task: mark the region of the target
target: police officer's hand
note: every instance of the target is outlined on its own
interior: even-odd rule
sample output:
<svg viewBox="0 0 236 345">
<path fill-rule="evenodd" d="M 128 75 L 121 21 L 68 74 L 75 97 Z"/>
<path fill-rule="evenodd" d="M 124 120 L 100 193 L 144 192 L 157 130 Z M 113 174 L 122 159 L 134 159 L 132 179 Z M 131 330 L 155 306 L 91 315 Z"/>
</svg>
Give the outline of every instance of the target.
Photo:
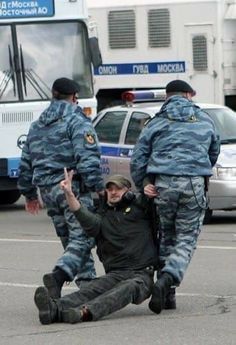
<svg viewBox="0 0 236 345">
<path fill-rule="evenodd" d="M 39 210 L 43 208 L 43 206 L 40 200 L 38 199 L 34 199 L 36 200 L 26 200 L 25 205 L 25 207 L 26 211 L 33 215 L 34 215 L 38 214 Z"/>
<path fill-rule="evenodd" d="M 104 197 L 105 195 L 105 190 L 102 190 L 97 192 L 98 197 Z"/>
<path fill-rule="evenodd" d="M 144 188 L 144 194 L 149 198 L 155 198 L 158 194 L 157 190 L 155 185 L 151 184 L 147 184 Z"/>
</svg>

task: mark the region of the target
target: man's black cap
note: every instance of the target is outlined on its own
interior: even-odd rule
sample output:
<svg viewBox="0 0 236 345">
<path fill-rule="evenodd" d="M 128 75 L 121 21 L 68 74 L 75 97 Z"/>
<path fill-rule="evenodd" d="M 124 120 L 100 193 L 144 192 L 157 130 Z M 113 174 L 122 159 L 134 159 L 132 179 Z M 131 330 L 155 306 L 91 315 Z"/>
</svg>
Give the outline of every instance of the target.
<svg viewBox="0 0 236 345">
<path fill-rule="evenodd" d="M 61 94 L 67 95 L 71 95 L 76 93 L 79 92 L 80 88 L 79 86 L 74 80 L 63 77 L 63 78 L 56 79 L 53 84 L 52 89 L 54 91 L 56 91 Z"/>
<path fill-rule="evenodd" d="M 108 188 L 109 184 L 114 184 L 119 188 L 125 188 L 123 187 L 131 188 L 131 183 L 128 179 L 121 175 L 112 175 L 106 182 L 106 188 Z"/>
<path fill-rule="evenodd" d="M 170 82 L 169 82 L 166 87 L 166 91 L 167 95 L 169 93 L 182 92 L 186 92 L 191 93 L 192 96 L 194 96 L 196 95 L 196 91 L 192 89 L 192 87 L 186 82 L 182 80 L 174 80 Z"/>
</svg>

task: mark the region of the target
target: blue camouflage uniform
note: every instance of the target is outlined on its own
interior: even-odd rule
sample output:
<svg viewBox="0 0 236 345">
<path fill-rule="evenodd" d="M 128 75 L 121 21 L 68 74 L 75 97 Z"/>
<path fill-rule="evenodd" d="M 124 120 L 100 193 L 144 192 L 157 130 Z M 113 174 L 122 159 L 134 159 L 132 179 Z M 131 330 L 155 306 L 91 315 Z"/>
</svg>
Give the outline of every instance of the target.
<svg viewBox="0 0 236 345">
<path fill-rule="evenodd" d="M 156 185 L 158 195 L 155 199 L 159 212 L 161 238 L 160 249 L 160 259 L 163 263 L 162 273 L 167 272 L 172 276 L 177 285 L 181 282 L 194 251 L 207 206 L 205 194 L 205 181 L 212 173 L 212 168 L 216 162 L 220 151 L 220 139 L 216 132 L 214 124 L 208 114 L 203 111 L 191 101 L 179 95 L 175 95 L 167 99 L 160 111 L 144 128 L 134 149 L 131 161 L 131 175 L 137 188 L 141 190 L 151 177 Z"/>
<path fill-rule="evenodd" d="M 64 254 L 57 260 L 56 267 L 62 268 L 72 280 L 78 274 L 79 279 L 90 279 L 96 276 L 93 259 L 91 253 L 91 249 L 94 245 L 94 240 L 90 238 L 85 234 L 75 216 L 69 209 L 63 191 L 60 189 L 59 182 L 64 179 L 64 166 L 75 171 L 72 187 L 74 192 L 87 207 L 92 207 L 91 191 L 100 191 L 104 189 L 100 166 L 100 149 L 98 144 L 98 140 L 90 119 L 83 114 L 81 108 L 76 105 L 63 100 L 57 100 L 53 99 L 50 105 L 40 116 L 38 120 L 32 123 L 22 153 L 18 186 L 22 194 L 29 200 L 37 199 L 37 187 L 38 187 L 49 216 L 51 217 L 58 236 L 60 237 L 65 250 Z"/>
</svg>

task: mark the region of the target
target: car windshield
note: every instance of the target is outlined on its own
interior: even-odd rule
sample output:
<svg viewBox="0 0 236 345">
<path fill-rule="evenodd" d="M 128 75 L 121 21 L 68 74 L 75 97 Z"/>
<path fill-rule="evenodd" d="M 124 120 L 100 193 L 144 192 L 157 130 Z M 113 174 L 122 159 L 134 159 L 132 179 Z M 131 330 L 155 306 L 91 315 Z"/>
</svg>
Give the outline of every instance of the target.
<svg viewBox="0 0 236 345">
<path fill-rule="evenodd" d="M 229 143 L 236 142 L 236 113 L 230 109 L 228 108 L 210 108 L 208 109 L 204 109 L 204 111 L 208 113 L 213 120 L 220 135 L 221 141 L 223 143 Z"/>
</svg>

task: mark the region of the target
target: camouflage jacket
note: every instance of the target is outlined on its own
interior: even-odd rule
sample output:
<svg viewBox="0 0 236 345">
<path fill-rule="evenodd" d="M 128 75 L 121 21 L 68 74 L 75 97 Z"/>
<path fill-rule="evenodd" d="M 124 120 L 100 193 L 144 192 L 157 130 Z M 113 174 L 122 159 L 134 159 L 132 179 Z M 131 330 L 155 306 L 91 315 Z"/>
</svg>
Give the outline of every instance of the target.
<svg viewBox="0 0 236 345">
<path fill-rule="evenodd" d="M 93 127 L 90 119 L 83 114 L 81 108 L 66 101 L 52 100 L 51 104 L 40 116 L 38 120 L 32 123 L 28 133 L 27 139 L 23 149 L 19 171 L 19 175 L 18 186 L 23 195 L 31 199 L 37 197 L 36 186 L 43 187 L 57 183 L 64 178 L 64 167 L 75 170 L 76 174 L 80 177 L 87 188 L 92 191 L 98 191 L 103 189 L 103 181 L 100 166 L 100 148 L 98 142 L 97 136 Z"/>
<path fill-rule="evenodd" d="M 181 96 L 176 95 L 171 97 L 165 102 L 160 111 L 146 126 L 143 130 L 135 147 L 131 159 L 131 175 L 137 188 L 142 188 L 144 179 L 149 174 L 155 175 L 160 174 L 182 176 L 210 176 L 212 173 L 212 167 L 216 163 L 220 150 L 220 139 L 216 131 L 214 123 L 210 116 L 192 102 Z"/>
</svg>

